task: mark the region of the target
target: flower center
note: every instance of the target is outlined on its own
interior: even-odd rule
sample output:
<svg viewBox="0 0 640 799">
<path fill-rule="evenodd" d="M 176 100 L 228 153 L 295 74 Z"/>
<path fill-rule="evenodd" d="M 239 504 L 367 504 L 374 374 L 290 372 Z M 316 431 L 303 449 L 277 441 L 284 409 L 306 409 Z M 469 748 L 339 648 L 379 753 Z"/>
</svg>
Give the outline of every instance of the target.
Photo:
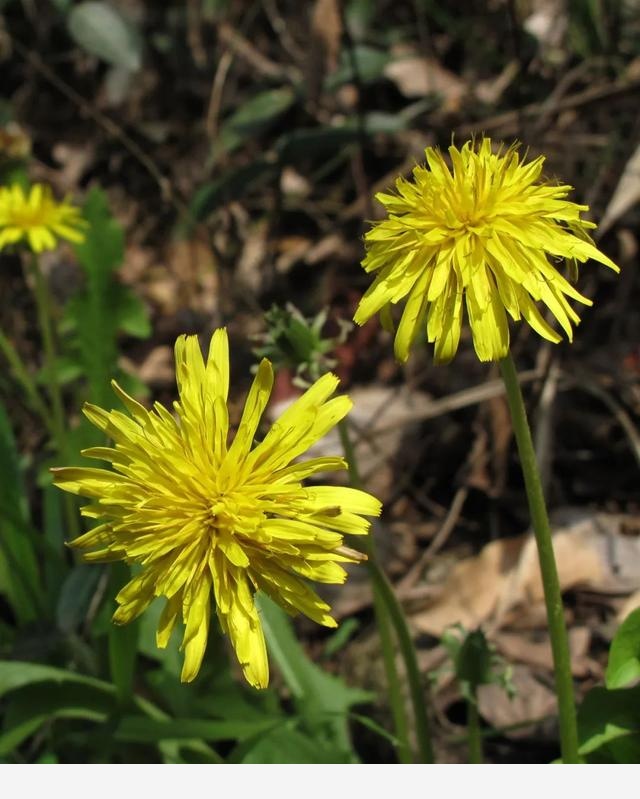
<svg viewBox="0 0 640 799">
<path fill-rule="evenodd" d="M 47 208 L 40 207 L 34 208 L 28 206 L 24 206 L 19 209 L 14 209 L 11 213 L 11 224 L 23 230 L 28 230 L 37 227 L 47 226 L 50 221 L 50 215 Z"/>
<path fill-rule="evenodd" d="M 210 510 L 214 531 L 225 532 L 231 534 L 237 533 L 250 536 L 264 520 L 265 515 L 259 508 L 255 498 L 244 496 L 240 491 L 229 494 L 219 495 L 211 505 Z"/>
</svg>

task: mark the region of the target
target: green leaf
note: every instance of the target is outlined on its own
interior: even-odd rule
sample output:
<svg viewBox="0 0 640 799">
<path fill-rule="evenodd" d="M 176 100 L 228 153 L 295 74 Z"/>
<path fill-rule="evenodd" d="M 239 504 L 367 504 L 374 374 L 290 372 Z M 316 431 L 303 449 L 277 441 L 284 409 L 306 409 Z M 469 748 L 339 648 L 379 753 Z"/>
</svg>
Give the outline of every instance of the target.
<svg viewBox="0 0 640 799">
<path fill-rule="evenodd" d="M 355 634 L 360 627 L 360 623 L 357 619 L 352 617 L 342 622 L 336 631 L 327 641 L 324 647 L 324 656 L 328 658 L 333 656 L 343 649 Z"/>
<path fill-rule="evenodd" d="M 43 501 L 43 524 L 44 528 L 43 547 L 43 571 L 48 607 L 56 607 L 59 594 L 69 569 L 67 562 L 66 549 L 64 539 L 66 527 L 63 521 L 63 514 L 62 510 L 63 496 L 62 492 L 51 484 L 43 489 L 42 493 Z"/>
<path fill-rule="evenodd" d="M 640 736 L 640 686 L 632 688 L 610 690 L 606 688 L 598 687 L 591 690 L 586 696 L 578 711 L 579 750 L 581 755 L 588 755 L 620 739 L 630 736 Z"/>
<path fill-rule="evenodd" d="M 116 729 L 115 736 L 117 740 L 139 743 L 156 743 L 163 740 L 199 739 L 211 741 L 240 740 L 256 735 L 265 735 L 279 720 L 264 719 L 257 721 L 238 721 L 195 719 L 172 719 L 162 720 L 133 716 L 125 716 Z"/>
<path fill-rule="evenodd" d="M 191 200 L 190 209 L 192 221 L 198 222 L 206 219 L 220 206 L 243 197 L 252 190 L 256 190 L 275 177 L 278 172 L 277 165 L 265 159 L 257 159 L 250 163 L 234 169 L 225 170 L 219 178 L 200 187 Z"/>
<path fill-rule="evenodd" d="M 231 757 L 232 762 L 260 764 L 318 764 L 343 763 L 350 762 L 345 757 L 345 753 L 337 748 L 320 743 L 315 739 L 296 729 L 286 726 L 282 726 L 263 734 L 259 735 L 247 745 L 242 745 Z"/>
<path fill-rule="evenodd" d="M 388 51 L 375 48 L 365 45 L 357 45 L 354 49 L 353 54 L 360 82 L 367 85 L 383 78 L 386 65 L 391 61 L 392 57 Z M 334 91 L 341 86 L 354 80 L 351 54 L 343 50 L 341 54 L 340 63 L 337 69 L 326 80 L 326 90 L 330 92 Z"/>
<path fill-rule="evenodd" d="M 86 617 L 89 606 L 96 589 L 99 579 L 103 570 L 95 566 L 80 563 L 73 567 L 66 577 L 59 594 L 56 609 L 56 621 L 59 630 L 67 634 L 75 631 Z"/>
<path fill-rule="evenodd" d="M 9 419 L 4 407 L 0 402 L 0 593 L 6 596 L 19 623 L 23 624 L 36 619 L 43 604 L 43 600 L 35 550 L 29 518 L 27 501 L 22 484 L 17 450 Z"/>
<path fill-rule="evenodd" d="M 137 655 L 139 624 L 138 620 L 135 620 L 125 625 L 110 624 L 108 635 L 109 663 L 111 677 L 114 684 L 120 705 L 124 706 L 129 702 L 133 694 L 133 685 Z M 123 563 L 117 563 L 111 568 L 109 596 L 115 596 L 131 577 L 130 567 Z"/>
<path fill-rule="evenodd" d="M 634 611 L 627 617 L 618 630 L 611 644 L 605 680 L 608 688 L 612 689 L 624 687 L 640 677 L 640 608 Z"/>
<path fill-rule="evenodd" d="M 124 258 L 124 238 L 122 229 L 110 214 L 105 195 L 98 189 L 93 188 L 85 204 L 84 213 L 89 224 L 85 241 L 74 248 L 86 275 L 86 286 L 68 302 L 66 309 L 66 324 L 73 332 L 71 349 L 88 381 L 90 401 L 101 406 L 112 405 L 113 396 L 110 386 L 111 379 L 119 375 L 117 364 L 118 354 L 117 337 L 120 330 L 143 337 L 151 333 L 143 306 L 128 288 L 118 283 L 115 272 Z"/>
<path fill-rule="evenodd" d="M 341 125 L 307 128 L 298 128 L 279 137 L 275 144 L 275 148 L 282 162 L 289 163 L 319 159 L 329 156 L 334 156 L 341 149 L 358 140 L 359 134 L 356 124 L 341 124 Z"/>
<path fill-rule="evenodd" d="M 112 685 L 96 678 L 47 665 L 20 661 L 0 661 L 0 697 L 10 692 L 23 687 L 45 682 L 50 682 L 58 686 L 69 683 L 89 686 L 108 694 L 114 694 L 114 689 Z"/>
<path fill-rule="evenodd" d="M 214 159 L 223 153 L 230 152 L 268 128 L 292 106 L 296 98 L 295 91 L 289 86 L 260 92 L 244 103 L 224 121 L 220 129 L 219 137 L 215 144 L 213 155 Z"/>
<path fill-rule="evenodd" d="M 348 687 L 342 680 L 325 672 L 310 660 L 297 640 L 288 617 L 279 607 L 266 596 L 258 594 L 258 602 L 269 649 L 279 668 L 295 700 L 300 713 L 306 724 L 319 740 L 324 735 L 343 752 L 350 753 L 351 748 L 347 719 L 350 707 L 370 701 L 372 697 L 370 693 Z"/>
<path fill-rule="evenodd" d="M 133 337 L 141 339 L 148 338 L 152 332 L 148 314 L 143 304 L 138 297 L 124 286 L 118 286 L 119 295 L 116 310 L 116 316 L 117 328 L 124 333 Z"/>
<path fill-rule="evenodd" d="M 8 754 L 39 729 L 42 724 L 58 718 L 72 718 L 100 722 L 104 721 L 109 714 L 115 710 L 115 703 L 112 696 L 93 686 L 81 684 L 70 684 L 54 687 L 47 682 L 36 685 L 32 684 L 14 692 L 11 696 L 4 718 L 3 731 L 0 737 L 0 755 Z"/>
<path fill-rule="evenodd" d="M 90 1 L 81 3 L 73 7 L 69 14 L 67 22 L 69 33 L 76 43 L 89 53 L 98 57 L 112 65 L 122 67 L 133 72 L 141 68 L 142 60 L 142 40 L 137 29 L 108 2 Z"/>
</svg>

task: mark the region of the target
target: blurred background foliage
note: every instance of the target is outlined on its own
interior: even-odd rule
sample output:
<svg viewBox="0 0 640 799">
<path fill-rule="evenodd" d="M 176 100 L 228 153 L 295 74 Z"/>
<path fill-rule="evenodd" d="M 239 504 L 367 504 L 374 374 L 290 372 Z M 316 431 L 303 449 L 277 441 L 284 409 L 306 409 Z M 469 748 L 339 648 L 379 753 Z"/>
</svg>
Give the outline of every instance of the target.
<svg viewBox="0 0 640 799">
<path fill-rule="evenodd" d="M 175 394 L 171 346 L 177 335 L 227 324 L 235 348 L 236 392 L 230 410 L 238 416 L 266 310 L 292 302 L 306 318 L 316 318 L 336 347 L 326 354 L 355 400 L 354 419 L 367 486 L 385 502 L 386 516 L 375 534 L 413 623 L 426 675 L 448 657 L 438 639 L 451 624 L 493 623 L 493 646 L 515 665 L 513 683 L 522 700 L 496 699 L 494 684 L 477 687 L 488 757 L 498 762 L 558 756 L 547 683 L 551 666 L 532 606 L 495 621 L 496 591 L 528 522 L 506 415 L 491 371 L 478 363 L 466 338 L 453 369 L 435 369 L 421 349 L 405 370 L 392 361 L 386 335 L 375 323 L 345 335 L 344 326 L 367 283 L 359 265 L 363 225 L 380 214 L 372 196 L 422 159 L 425 146 L 460 143 L 476 132 L 522 143 L 531 156 L 548 155 L 547 174 L 572 184 L 601 226 L 599 245 L 624 268 L 620 279 L 585 265 L 580 289 L 597 300 L 570 347 L 540 346 L 520 327 L 513 343 L 535 408 L 537 444 L 552 506 L 564 514 L 569 555 L 559 569 L 568 598 L 576 676 L 582 695 L 604 677 L 607 647 L 619 620 L 640 603 L 640 556 L 637 490 L 640 353 L 637 278 L 640 123 L 640 4 L 635 0 L 462 0 L 446 4 L 425 0 L 189 0 L 185 2 L 0 0 L 0 178 L 2 183 L 43 181 L 81 201 L 89 228 L 85 244 L 62 248 L 42 260 L 54 306 L 58 354 L 55 379 L 63 388 L 68 428 L 67 452 L 57 451 L 14 363 L 2 361 L 0 387 L 0 758 L 9 762 L 375 762 L 394 758 L 369 590 L 356 573 L 334 601 L 342 625 L 333 636 L 287 621 L 266 601 L 262 608 L 276 668 L 272 688 L 259 694 L 241 684 L 224 640 L 213 633 L 201 675 L 193 685 L 180 685 L 177 643 L 162 652 L 155 647 L 156 608 L 127 628 L 112 627 L 113 598 L 127 571 L 79 564 L 66 548 L 78 510 L 50 486 L 49 466 L 77 461 L 80 448 L 102 443 L 78 412 L 84 400 L 112 407 L 111 377 L 140 398 L 170 403 Z M 30 282 L 16 253 L 0 252 L 0 327 L 28 367 L 27 383 L 47 385 Z M 439 758 L 463 760 L 464 692 L 445 670 L 434 686 Z M 606 745 L 591 709 L 631 686 L 613 680 L 582 709 L 584 736 L 593 752 Z M 296 394 L 296 373 L 284 364 L 276 388 L 276 406 Z M 640 729 L 618 694 L 626 745 Z M 575 566 L 576 551 L 591 556 L 591 570 Z M 461 610 L 461 583 L 474 595 Z"/>
</svg>

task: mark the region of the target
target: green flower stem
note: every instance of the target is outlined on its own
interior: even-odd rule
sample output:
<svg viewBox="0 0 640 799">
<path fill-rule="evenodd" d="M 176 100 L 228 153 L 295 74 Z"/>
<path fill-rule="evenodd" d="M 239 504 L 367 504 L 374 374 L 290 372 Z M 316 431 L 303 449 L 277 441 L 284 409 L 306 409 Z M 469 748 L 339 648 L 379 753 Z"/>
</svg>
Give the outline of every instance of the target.
<svg viewBox="0 0 640 799">
<path fill-rule="evenodd" d="M 48 288 L 46 284 L 42 273 L 37 255 L 33 253 L 31 261 L 31 270 L 33 274 L 38 321 L 43 343 L 45 368 L 49 398 L 51 406 L 50 427 L 58 453 L 62 457 L 68 462 L 72 461 L 66 434 L 66 426 L 62 394 L 57 376 L 55 342 Z M 72 497 L 66 495 L 64 504 L 69 532 L 72 537 L 77 537 L 80 531 L 75 504 Z"/>
<path fill-rule="evenodd" d="M 388 614 L 384 602 L 379 591 L 374 591 L 373 601 L 376 624 L 380 638 L 384 665 L 397 742 L 396 746 L 398 758 L 402 764 L 411 764 L 413 760 L 409 739 L 408 724 L 406 709 L 396 663 L 394 644 Z"/>
<path fill-rule="evenodd" d="M 414 717 L 420 762 L 433 764 L 434 760 L 425 701 L 426 691 L 419 671 L 415 649 L 402 608 L 384 571 L 379 564 L 372 535 L 366 537 L 364 548 L 368 558 L 367 565 L 372 583 L 376 621 L 380 637 L 395 727 L 396 736 L 399 740 L 398 753 L 401 762 L 410 762 L 410 751 L 406 713 L 397 670 L 393 642 L 389 627 L 389 621 L 395 630 L 407 674 Z M 352 486 L 362 488 L 362 483 L 346 420 L 342 420 L 338 427 Z"/>
<path fill-rule="evenodd" d="M 475 694 L 472 699 L 467 699 L 467 722 L 468 750 L 469 762 L 472 764 L 479 764 L 483 763 L 483 747 L 481 734 L 477 701 Z"/>
<path fill-rule="evenodd" d="M 50 414 L 44 401 L 35 383 L 31 377 L 25 365 L 16 349 L 0 329 L 0 350 L 6 359 L 13 375 L 22 388 L 31 407 L 38 415 L 50 434 L 54 435 L 53 429 L 50 418 Z"/>
<path fill-rule="evenodd" d="M 500 363 L 501 374 L 504 382 L 522 469 L 534 533 L 536 540 L 545 598 L 548 624 L 554 663 L 556 691 L 558 702 L 562 759 L 564 763 L 579 763 L 575 703 L 568 640 L 559 581 L 553 548 L 551 532 L 542 487 L 530 430 L 516 369 L 512 358 L 509 353 Z"/>
</svg>

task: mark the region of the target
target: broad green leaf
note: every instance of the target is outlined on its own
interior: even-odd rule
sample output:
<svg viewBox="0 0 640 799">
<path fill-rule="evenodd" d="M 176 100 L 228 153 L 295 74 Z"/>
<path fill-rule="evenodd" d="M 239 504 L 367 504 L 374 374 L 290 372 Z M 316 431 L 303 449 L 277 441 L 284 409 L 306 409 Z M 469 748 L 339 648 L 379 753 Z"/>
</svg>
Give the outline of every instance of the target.
<svg viewBox="0 0 640 799">
<path fill-rule="evenodd" d="M 640 608 L 632 612 L 624 621 L 618 630 L 613 640 L 610 648 L 608 664 L 606 672 L 606 684 L 609 689 L 622 688 L 640 677 Z"/>
<path fill-rule="evenodd" d="M 162 611 L 166 603 L 165 598 L 156 598 L 146 610 L 139 619 L 138 646 L 139 652 L 146 657 L 160 662 L 164 670 L 175 677 L 176 683 L 179 687 L 179 691 L 184 698 L 183 686 L 179 681 L 179 676 L 181 672 L 183 657 L 179 650 L 180 638 L 175 632 L 165 649 L 158 648 L 156 641 L 156 632 Z"/>
<path fill-rule="evenodd" d="M 110 214 L 105 195 L 98 189 L 93 189 L 85 203 L 84 214 L 89 224 L 85 241 L 75 248 L 86 277 L 86 286 L 69 301 L 66 310 L 66 325 L 73 333 L 70 355 L 76 357 L 89 384 L 89 399 L 96 404 L 112 406 L 114 400 L 109 381 L 119 374 L 117 367 L 118 352 L 117 337 L 121 329 L 132 335 L 147 336 L 151 330 L 145 320 L 146 314 L 140 302 L 130 290 L 118 282 L 115 273 L 124 256 L 124 238 L 122 229 Z"/>
<path fill-rule="evenodd" d="M 111 678 L 116 688 L 119 703 L 124 706 L 129 702 L 133 694 L 133 684 L 137 655 L 139 621 L 135 620 L 125 625 L 111 624 L 108 633 L 109 663 Z M 110 588 L 108 592 L 110 596 L 115 596 L 131 576 L 130 567 L 123 563 L 117 563 L 112 566 L 110 577 Z"/>
<path fill-rule="evenodd" d="M 213 155 L 214 159 L 225 152 L 230 152 L 268 128 L 292 106 L 296 98 L 295 91 L 289 86 L 260 92 L 244 103 L 224 121 L 220 129 L 218 140 L 215 143 Z"/>
<path fill-rule="evenodd" d="M 32 532 L 30 528 L 27 502 L 21 479 L 18 455 L 9 419 L 4 407 L 0 402 L 0 594 L 4 594 L 20 624 L 36 619 L 43 604 L 43 599 Z"/>
<path fill-rule="evenodd" d="M 113 694 L 114 690 L 112 685 L 96 678 L 43 664 L 18 661 L 0 661 L 0 697 L 10 692 L 26 686 L 47 682 L 53 683 L 57 686 L 68 683 L 86 685 L 109 694 Z"/>
<path fill-rule="evenodd" d="M 372 83 L 383 78 L 386 65 L 390 62 L 392 57 L 388 51 L 379 49 L 366 45 L 357 45 L 354 49 L 353 54 L 360 82 L 364 84 Z M 343 49 L 341 53 L 340 63 L 337 69 L 325 81 L 326 90 L 332 92 L 341 86 L 354 80 L 351 55 Z"/>
<path fill-rule="evenodd" d="M 640 735 L 640 686 L 632 688 L 610 689 L 598 687 L 593 689 L 587 694 L 578 711 L 579 750 L 581 755 L 588 755 L 604 746 L 623 738 Z"/>
<path fill-rule="evenodd" d="M 150 336 L 152 332 L 148 314 L 144 306 L 136 295 L 124 287 L 118 286 L 119 294 L 116 310 L 116 317 L 118 329 L 128 335 L 137 338 L 144 339 Z"/>
<path fill-rule="evenodd" d="M 267 182 L 274 179 L 278 172 L 277 165 L 265 159 L 258 159 L 246 165 L 233 169 L 225 169 L 219 178 L 205 184 L 198 189 L 191 201 L 190 208 L 191 223 L 205 220 L 220 206 L 241 198 L 253 190 L 257 190 Z"/>
<path fill-rule="evenodd" d="M 295 700 L 301 716 L 310 729 L 321 739 L 324 734 L 345 753 L 351 751 L 347 720 L 349 710 L 352 706 L 371 701 L 371 695 L 361 690 L 348 687 L 342 680 L 325 672 L 310 660 L 297 640 L 288 617 L 279 607 L 265 596 L 260 593 L 258 601 L 269 650 L 276 662 Z"/>
<path fill-rule="evenodd" d="M 64 496 L 61 491 L 52 485 L 48 485 L 42 490 L 43 506 L 43 525 L 44 529 L 43 552 L 43 572 L 48 604 L 52 608 L 56 606 L 59 594 L 69 569 L 65 544 L 66 527 L 63 518 L 63 506 Z"/>
<path fill-rule="evenodd" d="M 336 631 L 326 642 L 323 653 L 325 657 L 331 657 L 336 654 L 345 647 L 360 627 L 360 622 L 355 618 L 351 617 L 342 622 Z"/>
<path fill-rule="evenodd" d="M 259 764 L 325 764 L 350 762 L 345 757 L 345 753 L 336 747 L 320 743 L 315 739 L 290 726 L 282 726 L 257 736 L 247 745 L 241 745 L 236 753 L 232 757 L 233 762 Z"/>
<path fill-rule="evenodd" d="M 73 567 L 67 576 L 61 588 L 56 607 L 56 620 L 58 629 L 65 633 L 70 633 L 78 628 L 86 617 L 88 608 L 94 594 L 103 569 L 95 566 L 80 563 Z"/>
<path fill-rule="evenodd" d="M 78 45 L 88 52 L 115 66 L 119 66 L 133 72 L 139 69 L 142 63 L 142 40 L 139 33 L 132 23 L 121 15 L 111 3 L 94 1 L 80 3 L 71 9 L 67 22 L 70 35 Z"/>
<path fill-rule="evenodd" d="M 340 150 L 358 140 L 359 133 L 356 125 L 341 124 L 341 125 L 307 128 L 298 128 L 280 136 L 276 142 L 275 149 L 283 163 L 295 163 L 301 161 L 316 161 L 336 154 Z"/>
<path fill-rule="evenodd" d="M 241 740 L 257 734 L 262 735 L 267 734 L 275 724 L 279 724 L 280 720 L 263 719 L 259 721 L 236 721 L 197 719 L 173 719 L 161 720 L 146 718 L 139 716 L 127 716 L 122 719 L 115 732 L 115 737 L 122 741 L 141 743 L 156 743 L 163 740 L 198 739 L 212 741 Z"/>
<path fill-rule="evenodd" d="M 113 696 L 93 686 L 72 683 L 54 687 L 50 683 L 30 684 L 13 692 L 8 702 L 4 717 L 3 729 L 0 738 L 0 755 L 7 754 L 29 737 L 44 723 L 59 718 L 70 718 L 101 722 L 116 709 Z"/>
</svg>

